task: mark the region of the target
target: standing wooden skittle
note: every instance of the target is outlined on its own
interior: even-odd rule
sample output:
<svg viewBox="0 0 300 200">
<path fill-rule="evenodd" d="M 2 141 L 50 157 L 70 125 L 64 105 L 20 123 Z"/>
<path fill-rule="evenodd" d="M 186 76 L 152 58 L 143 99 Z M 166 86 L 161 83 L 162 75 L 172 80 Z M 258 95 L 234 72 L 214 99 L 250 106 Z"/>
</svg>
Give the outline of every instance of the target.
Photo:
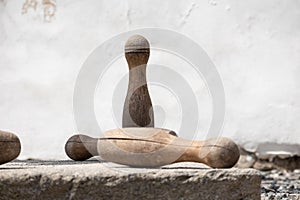
<svg viewBox="0 0 300 200">
<path fill-rule="evenodd" d="M 170 134 L 171 131 L 165 129 L 149 128 L 126 128 L 124 129 L 116 129 L 108 131 L 104 133 L 105 137 L 96 139 L 83 135 L 73 135 L 67 142 L 65 148 L 67 155 L 74 160 L 84 160 L 96 155 L 100 155 L 101 158 L 108 161 L 131 166 L 144 167 L 152 167 L 165 165 L 177 162 L 182 162 L 186 161 L 203 163 L 214 168 L 227 168 L 235 165 L 239 158 L 239 150 L 237 146 L 232 140 L 225 138 L 210 139 L 205 141 L 193 141 L 179 138 Z"/>
<path fill-rule="evenodd" d="M 138 35 L 134 35 L 127 40 L 125 47 L 125 56 L 128 64 L 129 70 L 129 79 L 127 95 L 125 101 L 123 109 L 122 127 L 154 127 L 154 117 L 151 99 L 149 93 L 147 85 L 146 72 L 146 68 L 150 53 L 150 46 L 148 41 L 142 36 Z"/>
</svg>

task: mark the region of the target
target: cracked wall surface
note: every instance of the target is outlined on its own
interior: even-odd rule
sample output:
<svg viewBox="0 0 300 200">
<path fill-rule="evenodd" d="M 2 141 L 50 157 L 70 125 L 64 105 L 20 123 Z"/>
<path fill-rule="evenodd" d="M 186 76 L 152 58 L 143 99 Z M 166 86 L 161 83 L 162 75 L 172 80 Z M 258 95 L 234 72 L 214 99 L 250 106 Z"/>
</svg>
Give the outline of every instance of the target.
<svg viewBox="0 0 300 200">
<path fill-rule="evenodd" d="M 275 155 L 286 156 L 300 155 L 300 100 L 300 55 L 300 2 L 292 0 L 261 1 L 257 0 L 242 2 L 237 0 L 189 1 L 156 0 L 150 1 L 133 0 L 129 1 L 119 1 L 113 0 L 108 2 L 93 0 L 88 2 L 76 0 L 48 1 L 37 0 L 37 7 L 22 14 L 22 9 L 27 0 L 1 0 L 0 5 L 0 90 L 1 94 L 0 103 L 0 129 L 12 131 L 18 134 L 22 142 L 22 152 L 20 158 L 52 158 L 59 159 L 66 158 L 64 151 L 64 144 L 68 137 L 76 132 L 72 107 L 74 87 L 77 75 L 82 65 L 91 52 L 103 42 L 113 36 L 122 32 L 145 27 L 153 27 L 169 29 L 184 34 L 199 44 L 207 53 L 215 64 L 223 81 L 226 97 L 226 117 L 222 131 L 222 135 L 233 139 L 248 151 L 261 156 Z M 208 130 L 212 112 L 210 96 L 204 81 L 194 76 L 190 66 L 178 58 L 155 50 L 151 55 L 149 63 L 167 65 L 187 78 L 199 99 L 199 109 L 202 113 L 199 117 L 199 133 L 196 139 L 205 139 Z M 128 72 L 124 57 L 113 63 L 109 78 L 104 77 L 105 83 L 101 86 L 106 96 L 96 90 L 95 97 L 95 112 L 103 130 L 115 128 L 119 118 L 114 119 L 111 113 L 111 91 L 118 79 Z M 175 98 L 171 98 L 164 92 L 149 86 L 154 105 L 168 105 L 168 109 L 164 111 L 162 107 L 156 106 L 156 125 L 177 130 L 175 125 L 180 123 L 177 114 L 178 106 Z M 190 133 L 178 133 L 182 137 L 190 138 Z M 90 132 L 87 128 L 86 134 L 97 137 L 97 133 Z"/>
</svg>

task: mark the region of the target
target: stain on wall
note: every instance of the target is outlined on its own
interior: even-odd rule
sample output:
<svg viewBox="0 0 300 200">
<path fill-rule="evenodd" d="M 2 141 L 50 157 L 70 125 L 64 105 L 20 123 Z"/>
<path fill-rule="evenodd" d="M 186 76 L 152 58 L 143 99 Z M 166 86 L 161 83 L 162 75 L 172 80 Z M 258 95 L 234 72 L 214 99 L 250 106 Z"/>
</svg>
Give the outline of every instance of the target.
<svg viewBox="0 0 300 200">
<path fill-rule="evenodd" d="M 56 7 L 56 0 L 40 0 L 42 1 L 34 0 L 27 0 L 23 3 L 22 10 L 22 14 L 28 14 L 28 10 L 31 9 L 36 12 L 38 8 L 43 10 L 43 15 L 45 23 L 46 22 L 50 22 L 55 19 Z"/>
</svg>

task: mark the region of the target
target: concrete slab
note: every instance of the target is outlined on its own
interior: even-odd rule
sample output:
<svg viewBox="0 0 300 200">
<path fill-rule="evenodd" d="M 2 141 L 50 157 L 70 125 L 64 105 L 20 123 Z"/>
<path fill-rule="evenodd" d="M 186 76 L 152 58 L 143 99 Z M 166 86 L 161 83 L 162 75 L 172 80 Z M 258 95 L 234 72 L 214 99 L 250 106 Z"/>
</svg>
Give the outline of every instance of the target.
<svg viewBox="0 0 300 200">
<path fill-rule="evenodd" d="M 253 200 L 260 199 L 261 190 L 260 185 L 261 181 L 260 172 L 253 169 L 212 169 L 208 168 L 204 165 L 196 163 L 180 163 L 169 165 L 159 168 L 131 168 L 126 166 L 109 163 L 101 163 L 97 160 L 83 162 L 65 161 L 15 161 L 0 166 L 0 199 L 125 199 L 129 200 L 136 199 L 174 199 L 221 200 L 241 200 Z"/>
</svg>

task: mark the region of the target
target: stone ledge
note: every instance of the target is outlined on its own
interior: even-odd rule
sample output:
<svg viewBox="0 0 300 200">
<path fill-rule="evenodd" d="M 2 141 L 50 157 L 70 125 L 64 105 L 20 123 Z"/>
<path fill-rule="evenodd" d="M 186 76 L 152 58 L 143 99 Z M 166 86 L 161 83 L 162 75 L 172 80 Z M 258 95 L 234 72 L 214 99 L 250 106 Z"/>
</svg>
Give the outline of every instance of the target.
<svg viewBox="0 0 300 200">
<path fill-rule="evenodd" d="M 196 163 L 181 163 L 169 165 L 159 168 L 154 169 L 142 168 L 131 168 L 126 166 L 109 163 L 103 163 L 96 160 L 92 161 L 79 162 L 67 161 L 15 161 L 0 166 L 0 199 L 129 199 L 186 199 L 209 200 L 228 199 L 232 200 L 239 199 L 247 200 L 260 199 L 261 187 L 260 189 L 261 180 L 260 173 L 253 169 L 211 169 L 203 165 Z"/>
</svg>

